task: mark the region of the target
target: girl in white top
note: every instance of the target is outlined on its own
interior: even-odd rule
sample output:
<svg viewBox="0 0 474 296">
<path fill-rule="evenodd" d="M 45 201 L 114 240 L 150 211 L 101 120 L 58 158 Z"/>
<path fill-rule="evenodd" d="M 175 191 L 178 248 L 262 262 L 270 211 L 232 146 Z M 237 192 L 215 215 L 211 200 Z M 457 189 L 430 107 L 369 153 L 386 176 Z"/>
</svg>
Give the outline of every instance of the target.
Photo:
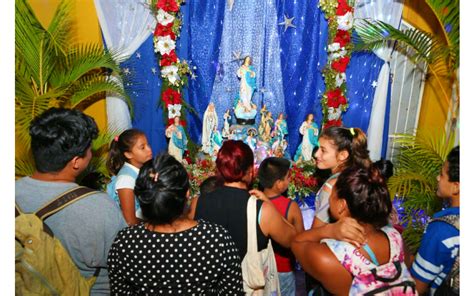
<svg viewBox="0 0 474 296">
<path fill-rule="evenodd" d="M 313 221 L 312 228 L 317 228 L 329 223 L 329 196 L 340 172 L 346 168 L 355 165 L 365 168 L 369 167 L 371 163 L 369 156 L 369 152 L 367 149 L 367 139 L 364 133 L 361 129 L 357 128 L 330 127 L 323 130 L 319 138 L 319 147 L 315 155 L 317 167 L 323 170 L 330 169 L 332 174 L 323 185 L 316 195 L 315 202 L 315 216 Z"/>
<path fill-rule="evenodd" d="M 146 137 L 144 133 L 137 129 L 128 129 L 115 137 L 111 144 L 107 162 L 107 167 L 113 176 L 111 181 L 107 187 L 107 192 L 117 203 L 120 207 L 124 217 L 129 226 L 139 223 L 142 216 L 140 207 L 135 197 L 134 192 L 135 182 L 138 175 L 139 171 L 143 164 L 152 158 L 152 151 L 149 145 Z"/>
</svg>

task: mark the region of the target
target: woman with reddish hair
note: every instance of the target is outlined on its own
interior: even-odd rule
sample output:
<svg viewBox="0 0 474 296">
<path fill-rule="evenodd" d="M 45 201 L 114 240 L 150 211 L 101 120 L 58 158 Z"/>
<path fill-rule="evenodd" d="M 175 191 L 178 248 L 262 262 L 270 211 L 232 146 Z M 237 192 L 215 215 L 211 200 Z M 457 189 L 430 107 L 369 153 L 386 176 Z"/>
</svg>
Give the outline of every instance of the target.
<svg viewBox="0 0 474 296">
<path fill-rule="evenodd" d="M 199 198 L 196 209 L 195 219 L 203 219 L 221 225 L 227 229 L 232 237 L 239 252 L 240 257 L 242 261 L 247 251 L 247 203 L 251 193 L 260 198 L 257 202 L 257 217 L 256 222 L 258 251 L 266 248 L 270 237 L 284 247 L 289 247 L 292 239 L 296 234 L 295 228 L 281 216 L 273 204 L 260 192 L 256 190 L 248 191 L 253 179 L 253 168 L 254 160 L 253 153 L 249 146 L 241 141 L 229 140 L 224 142 L 218 153 L 216 163 L 218 177 L 223 185 L 215 190 Z"/>
</svg>

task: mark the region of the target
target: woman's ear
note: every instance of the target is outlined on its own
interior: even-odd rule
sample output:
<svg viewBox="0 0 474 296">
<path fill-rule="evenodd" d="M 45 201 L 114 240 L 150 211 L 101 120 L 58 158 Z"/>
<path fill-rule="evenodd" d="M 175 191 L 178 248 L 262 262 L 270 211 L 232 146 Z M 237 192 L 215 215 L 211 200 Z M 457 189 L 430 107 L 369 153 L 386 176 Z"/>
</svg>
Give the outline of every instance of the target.
<svg viewBox="0 0 474 296">
<path fill-rule="evenodd" d="M 343 163 L 344 162 L 348 159 L 349 155 L 349 152 L 347 150 L 343 150 L 337 153 L 337 160 L 339 163 Z"/>
<path fill-rule="evenodd" d="M 451 184 L 451 192 L 452 190 L 451 195 L 454 196 L 459 196 L 460 192 L 460 186 L 459 182 L 450 182 Z"/>
<path fill-rule="evenodd" d="M 347 201 L 345 199 L 341 198 L 342 199 L 338 199 L 338 203 L 337 208 L 339 215 L 344 216 L 349 216 L 350 214 L 350 213 L 347 206 Z"/>
</svg>

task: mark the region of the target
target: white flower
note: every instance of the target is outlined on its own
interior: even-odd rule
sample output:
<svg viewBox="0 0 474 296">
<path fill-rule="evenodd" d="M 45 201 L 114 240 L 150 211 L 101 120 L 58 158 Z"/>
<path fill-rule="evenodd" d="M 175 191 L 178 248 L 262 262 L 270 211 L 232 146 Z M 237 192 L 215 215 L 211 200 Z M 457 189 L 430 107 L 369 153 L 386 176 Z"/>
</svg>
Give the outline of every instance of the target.
<svg viewBox="0 0 474 296">
<path fill-rule="evenodd" d="M 168 117 L 169 119 L 173 118 L 177 116 L 179 117 L 181 115 L 180 111 L 182 106 L 180 105 L 182 104 L 172 104 L 168 105 Z"/>
<path fill-rule="evenodd" d="M 338 29 L 347 31 L 351 29 L 353 26 L 353 13 L 349 11 L 345 15 L 341 16 L 337 16 Z"/>
<path fill-rule="evenodd" d="M 336 120 L 340 118 L 342 113 L 341 109 L 340 108 L 336 108 L 330 107 L 328 109 L 328 120 Z"/>
<path fill-rule="evenodd" d="M 333 52 L 329 54 L 328 59 L 331 61 L 337 59 L 346 55 L 347 53 L 347 52 L 344 47 L 342 49 L 336 52 Z"/>
<path fill-rule="evenodd" d="M 159 9 L 157 13 L 156 18 L 159 24 L 165 26 L 174 21 L 175 17 L 172 15 L 161 9 Z"/>
<path fill-rule="evenodd" d="M 176 85 L 176 82 L 180 80 L 180 78 L 178 72 L 178 67 L 174 65 L 172 65 L 168 66 L 162 67 L 161 72 L 162 77 L 163 77 L 167 78 L 170 83 L 174 85 Z"/>
<path fill-rule="evenodd" d="M 335 42 L 329 45 L 328 46 L 328 51 L 330 52 L 334 52 L 340 50 L 340 44 L 337 42 Z"/>
<path fill-rule="evenodd" d="M 346 80 L 346 74 L 344 73 L 338 73 L 335 78 L 336 86 L 336 87 L 340 87 Z"/>
<path fill-rule="evenodd" d="M 161 55 L 168 54 L 173 50 L 174 50 L 176 45 L 174 40 L 168 35 L 166 36 L 160 36 L 156 37 L 155 51 L 159 51 Z"/>
</svg>

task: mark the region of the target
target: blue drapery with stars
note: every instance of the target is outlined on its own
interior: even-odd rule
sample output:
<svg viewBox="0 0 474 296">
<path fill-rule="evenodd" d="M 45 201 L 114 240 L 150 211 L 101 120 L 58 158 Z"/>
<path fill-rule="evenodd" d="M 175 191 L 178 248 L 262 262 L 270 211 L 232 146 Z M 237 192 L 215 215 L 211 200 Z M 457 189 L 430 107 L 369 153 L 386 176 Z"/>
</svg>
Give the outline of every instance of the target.
<svg viewBox="0 0 474 296">
<path fill-rule="evenodd" d="M 273 27 L 278 33 L 278 46 L 266 49 L 279 53 L 283 95 L 280 99 L 287 115 L 289 148 L 293 156 L 302 137 L 297 130 L 309 112 L 314 114 L 316 123 L 320 126 L 322 117 L 320 99 L 325 90 L 324 81 L 321 72 L 326 62 L 327 22 L 322 11 L 318 8 L 316 0 L 304 1 L 277 0 L 273 2 L 276 10 L 276 19 Z M 183 24 L 180 38 L 178 42 L 178 55 L 190 61 L 197 77 L 189 80 L 189 86 L 184 98 L 194 109 L 197 113 L 188 113 L 188 130 L 192 140 L 199 143 L 202 129 L 202 117 L 211 98 L 214 85 L 221 75 L 230 75 L 235 81 L 235 89 L 240 85 L 234 71 L 226 73 L 219 63 L 220 46 L 230 33 L 223 34 L 224 18 L 229 14 L 227 1 L 201 0 L 203 1 L 188 1 L 182 6 Z M 153 51 L 152 36 L 137 51 L 141 56 L 133 55 L 125 64 L 131 69 L 137 82 L 125 86 L 134 100 L 135 114 L 132 124 L 146 132 L 154 152 L 165 150 L 167 146 L 164 134 L 163 115 L 157 104 L 161 86 L 160 72 L 154 73 L 152 69 L 159 69 Z M 368 126 L 377 77 L 383 62 L 372 53 L 354 53 L 347 69 L 347 86 L 350 107 L 343 117 L 345 126 L 359 127 L 366 131 Z M 233 10 L 238 8 L 238 0 L 234 0 Z M 222 124 L 222 113 L 218 111 L 219 120 Z M 137 67 L 144 68 L 138 71 L 132 69 Z M 240 46 L 233 51 L 242 51 Z"/>
</svg>

